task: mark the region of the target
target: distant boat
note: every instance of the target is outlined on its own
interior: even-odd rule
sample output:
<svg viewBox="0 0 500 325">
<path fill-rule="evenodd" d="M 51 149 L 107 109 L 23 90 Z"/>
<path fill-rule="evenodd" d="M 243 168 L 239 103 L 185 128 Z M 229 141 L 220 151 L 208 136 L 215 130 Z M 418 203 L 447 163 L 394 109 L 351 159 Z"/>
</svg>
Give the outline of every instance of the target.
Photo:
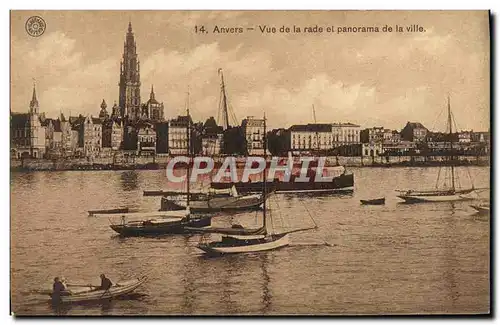
<svg viewBox="0 0 500 325">
<path fill-rule="evenodd" d="M 448 110 L 448 122 L 449 132 L 448 132 L 450 148 L 450 160 L 452 163 L 450 167 L 451 169 L 449 180 L 451 182 L 450 187 L 446 187 L 439 189 L 437 188 L 441 171 L 438 175 L 438 179 L 436 183 L 436 189 L 424 190 L 395 190 L 401 194 L 396 195 L 407 203 L 441 202 L 460 201 L 470 200 L 473 199 L 465 195 L 470 194 L 476 190 L 472 184 L 472 188 L 464 189 L 456 189 L 456 180 L 455 169 L 453 163 L 453 152 L 452 129 L 452 117 L 449 96 L 447 108 Z"/>
<path fill-rule="evenodd" d="M 233 194 L 229 196 L 218 196 L 212 197 L 210 194 L 204 197 L 200 197 L 195 200 L 191 199 L 189 202 L 189 207 L 192 212 L 208 212 L 231 211 L 239 211 L 260 209 L 266 197 L 262 194 L 255 194 L 239 195 L 233 186 Z M 162 197 L 162 209 L 169 209 L 173 210 L 184 209 L 187 207 L 187 199 L 184 197 Z"/>
<path fill-rule="evenodd" d="M 54 296 L 51 290 L 48 294 L 51 298 L 53 303 L 74 303 L 94 301 L 107 300 L 120 297 L 129 294 L 138 288 L 147 280 L 147 276 L 143 276 L 138 278 L 125 281 L 121 281 L 115 284 L 108 290 L 99 289 L 99 286 L 94 286 L 90 285 L 86 286 L 78 285 L 77 286 L 67 285 L 70 295 Z"/>
<path fill-rule="evenodd" d="M 474 209 L 480 214 L 489 214 L 490 212 L 490 206 L 488 205 L 469 205 Z"/>
<path fill-rule="evenodd" d="M 383 198 L 372 199 L 366 200 L 360 200 L 361 204 L 366 205 L 384 205 L 385 203 L 385 197 Z"/>
<path fill-rule="evenodd" d="M 130 209 L 128 208 L 114 208 L 112 209 L 93 210 L 89 210 L 88 212 L 89 216 L 93 216 L 97 214 L 113 214 L 122 213 L 126 213 L 130 212 Z"/>
</svg>

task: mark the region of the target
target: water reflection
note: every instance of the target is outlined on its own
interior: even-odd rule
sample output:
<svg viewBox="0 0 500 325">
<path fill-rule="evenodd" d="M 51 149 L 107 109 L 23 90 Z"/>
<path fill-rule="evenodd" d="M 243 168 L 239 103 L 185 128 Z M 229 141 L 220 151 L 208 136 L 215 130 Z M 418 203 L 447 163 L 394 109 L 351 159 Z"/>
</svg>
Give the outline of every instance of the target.
<svg viewBox="0 0 500 325">
<path fill-rule="evenodd" d="M 121 188 L 122 186 L 123 191 L 133 191 L 137 189 L 138 187 L 138 175 L 137 171 L 133 170 L 129 171 L 125 171 L 120 174 Z"/>
<path fill-rule="evenodd" d="M 262 274 L 262 306 L 261 313 L 264 314 L 268 314 L 271 308 L 271 300 L 272 296 L 269 287 L 270 281 L 270 277 L 268 273 L 267 265 L 269 264 L 269 259 L 268 254 L 265 253 L 260 255 L 261 266 Z"/>
</svg>

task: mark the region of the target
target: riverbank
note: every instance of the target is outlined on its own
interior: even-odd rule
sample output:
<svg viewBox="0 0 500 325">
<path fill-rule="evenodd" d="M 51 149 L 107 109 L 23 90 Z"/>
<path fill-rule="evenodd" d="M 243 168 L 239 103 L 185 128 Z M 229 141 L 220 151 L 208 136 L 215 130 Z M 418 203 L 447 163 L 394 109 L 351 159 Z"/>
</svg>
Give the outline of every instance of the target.
<svg viewBox="0 0 500 325">
<path fill-rule="evenodd" d="M 172 157 L 135 157 L 130 159 L 118 161 L 108 158 L 100 158 L 88 159 L 84 158 L 62 159 L 11 159 L 11 171 L 57 171 L 80 170 L 148 170 L 165 169 Z M 482 156 L 478 157 L 468 156 L 459 156 L 453 161 L 449 161 L 447 157 L 437 156 L 400 156 L 378 157 L 334 157 L 326 157 L 326 167 L 341 165 L 347 167 L 377 167 L 381 168 L 402 167 L 435 167 L 451 165 L 458 166 L 490 166 L 490 161 L 489 156 Z M 236 163 L 238 167 L 243 167 L 245 163 L 245 157 L 236 157 Z M 216 157 L 216 166 L 221 163 L 224 158 Z"/>
</svg>

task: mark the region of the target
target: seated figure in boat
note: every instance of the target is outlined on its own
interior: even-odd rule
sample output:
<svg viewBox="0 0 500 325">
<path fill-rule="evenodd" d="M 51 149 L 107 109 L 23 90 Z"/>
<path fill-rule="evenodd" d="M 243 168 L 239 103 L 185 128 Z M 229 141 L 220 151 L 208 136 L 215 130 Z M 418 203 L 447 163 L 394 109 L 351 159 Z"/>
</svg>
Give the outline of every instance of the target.
<svg viewBox="0 0 500 325">
<path fill-rule="evenodd" d="M 113 285 L 111 281 L 103 274 L 100 275 L 101 281 L 101 286 L 98 288 L 101 290 L 109 290 L 112 286 Z"/>
<path fill-rule="evenodd" d="M 70 293 L 67 289 L 65 284 L 64 283 L 59 277 L 55 277 L 54 279 L 53 288 L 53 296 L 58 297 L 68 295 L 70 295 Z"/>
</svg>

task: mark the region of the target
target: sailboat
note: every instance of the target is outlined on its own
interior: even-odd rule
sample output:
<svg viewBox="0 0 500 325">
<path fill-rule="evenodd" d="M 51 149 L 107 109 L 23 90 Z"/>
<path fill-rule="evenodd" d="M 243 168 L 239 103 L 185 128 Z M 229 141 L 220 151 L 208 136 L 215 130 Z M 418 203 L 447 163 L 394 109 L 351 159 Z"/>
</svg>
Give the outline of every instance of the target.
<svg viewBox="0 0 500 325">
<path fill-rule="evenodd" d="M 221 241 L 214 241 L 205 243 L 201 242 L 197 247 L 208 255 L 215 255 L 245 253 L 265 251 L 281 248 L 289 245 L 289 234 L 295 232 L 318 228 L 317 226 L 309 228 L 300 229 L 274 234 L 269 232 L 267 228 L 267 207 L 266 200 L 264 200 L 263 207 L 263 223 L 262 227 L 254 229 L 248 229 L 240 227 L 224 228 L 201 228 L 197 230 L 201 232 L 222 234 Z M 267 153 L 267 141 L 265 129 L 266 120 L 264 115 L 264 153 Z M 263 182 L 263 193 L 266 193 L 266 182 Z M 266 175 L 266 167 L 263 174 Z"/>
<path fill-rule="evenodd" d="M 224 189 L 210 189 L 206 195 L 199 195 L 195 198 L 191 197 L 191 200 L 188 200 L 185 195 L 172 195 L 162 197 L 161 203 L 162 209 L 169 209 L 174 210 L 185 209 L 189 205 L 191 212 L 209 212 L 232 211 L 254 210 L 259 209 L 268 195 L 264 195 L 259 193 L 255 194 L 240 194 L 235 186 L 228 188 L 229 195 L 212 195 L 218 191 L 224 191 Z M 221 107 L 223 119 L 223 123 L 226 129 L 229 124 L 229 117 L 225 90 L 224 79 L 221 68 L 217 71 L 221 77 Z M 189 106 L 189 96 L 186 104 Z"/>
<path fill-rule="evenodd" d="M 436 189 L 424 190 L 395 190 L 400 193 L 397 197 L 401 198 L 407 203 L 441 202 L 459 201 L 472 200 L 472 197 L 468 196 L 476 190 L 473 184 L 471 188 L 465 189 L 460 189 L 456 188 L 456 173 L 454 165 L 453 156 L 452 126 L 452 116 L 449 95 L 447 107 L 448 115 L 448 130 L 450 150 L 451 172 L 450 179 L 451 183 L 450 187 L 438 188 L 439 178 L 439 173 L 438 175 L 438 179 L 436 183 Z"/>
<path fill-rule="evenodd" d="M 169 234 L 184 233 L 189 232 L 188 227 L 196 228 L 210 226 L 211 222 L 211 215 L 200 215 L 192 214 L 190 207 L 190 186 L 189 182 L 190 176 L 190 164 L 187 165 L 187 199 L 185 208 L 178 211 L 160 211 L 145 213 L 126 213 L 120 214 L 122 223 L 109 225 L 111 228 L 122 236 L 136 236 Z M 187 118 L 188 122 L 187 131 L 187 150 L 190 160 L 192 155 L 190 142 L 191 138 L 191 120 L 189 110 L 189 106 L 187 106 Z M 138 218 L 139 220 L 126 221 L 127 217 Z"/>
</svg>

